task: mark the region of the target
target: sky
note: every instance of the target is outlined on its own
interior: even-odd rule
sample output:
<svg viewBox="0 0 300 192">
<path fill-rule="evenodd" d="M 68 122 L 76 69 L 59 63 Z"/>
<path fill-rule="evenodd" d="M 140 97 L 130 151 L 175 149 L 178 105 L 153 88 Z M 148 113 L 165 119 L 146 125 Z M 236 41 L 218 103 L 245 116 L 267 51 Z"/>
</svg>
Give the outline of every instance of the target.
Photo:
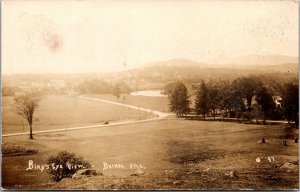
<svg viewBox="0 0 300 192">
<path fill-rule="evenodd" d="M 298 57 L 298 1 L 244 1 L 240 0 L 224 1 L 173 1 L 143 0 L 139 1 L 71 0 L 26 0 L 17 0 L 13 1 L 3 0 L 2 5 L 2 74 L 21 73 L 76 73 L 117 71 L 131 69 L 151 62 L 179 58 L 189 59 L 198 62 L 208 62 L 213 59 L 231 58 L 247 55 L 284 55 Z"/>
</svg>

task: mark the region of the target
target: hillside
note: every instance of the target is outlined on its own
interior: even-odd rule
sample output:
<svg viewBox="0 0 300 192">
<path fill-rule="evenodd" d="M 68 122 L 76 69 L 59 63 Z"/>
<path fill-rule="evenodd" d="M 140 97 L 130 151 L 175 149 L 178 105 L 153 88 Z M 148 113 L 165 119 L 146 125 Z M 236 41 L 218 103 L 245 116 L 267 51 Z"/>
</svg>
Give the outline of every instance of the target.
<svg viewBox="0 0 300 192">
<path fill-rule="evenodd" d="M 173 59 L 149 63 L 137 68 L 131 70 L 119 72 L 103 73 L 99 73 L 63 74 L 25 74 L 3 75 L 2 82 L 3 87 L 15 87 L 15 91 L 20 89 L 18 87 L 38 86 L 47 90 L 51 89 L 55 90 L 57 86 L 62 86 L 64 91 L 74 89 L 83 82 L 87 82 L 104 81 L 110 85 L 116 82 L 124 81 L 132 90 L 143 89 L 157 89 L 162 87 L 171 81 L 177 80 L 181 80 L 193 82 L 198 82 L 201 78 L 206 80 L 213 79 L 232 80 L 242 76 L 257 75 L 266 76 L 282 80 L 282 79 L 291 80 L 289 79 L 298 80 L 298 67 L 297 58 L 282 56 L 246 56 L 233 59 L 227 59 L 217 64 L 207 63 L 201 63 L 186 59 Z M 231 60 L 232 64 L 223 64 Z"/>
<path fill-rule="evenodd" d="M 247 56 L 243 56 L 231 58 L 223 58 L 215 59 L 208 62 L 214 64 L 215 64 L 223 66 L 238 67 L 254 66 L 269 65 L 277 65 L 289 63 L 298 63 L 298 59 L 297 57 L 293 57 L 281 55 L 267 55 L 263 56 L 259 55 L 245 55 Z"/>
<path fill-rule="evenodd" d="M 142 66 L 142 67 L 125 72 L 126 75 L 135 78 L 158 82 L 164 81 L 168 81 L 176 79 L 202 79 L 221 78 L 232 79 L 244 75 L 249 75 L 254 74 L 256 75 L 268 73 L 280 73 L 284 75 L 289 74 L 292 76 L 296 76 L 298 72 L 297 58 L 281 56 L 245 56 L 247 57 L 232 59 L 230 60 L 231 64 L 224 64 L 225 62 L 229 62 L 229 58 L 221 63 L 215 64 L 200 63 L 193 61 L 185 59 L 174 59 L 163 61 L 153 62 Z"/>
</svg>

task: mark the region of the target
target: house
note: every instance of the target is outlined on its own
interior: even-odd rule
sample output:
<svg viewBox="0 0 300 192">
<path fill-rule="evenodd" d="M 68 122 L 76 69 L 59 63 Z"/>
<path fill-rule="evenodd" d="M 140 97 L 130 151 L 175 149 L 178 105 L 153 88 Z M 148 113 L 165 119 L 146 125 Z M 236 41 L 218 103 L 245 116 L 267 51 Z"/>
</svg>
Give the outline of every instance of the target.
<svg viewBox="0 0 300 192">
<path fill-rule="evenodd" d="M 275 103 L 277 108 L 281 108 L 281 106 L 282 98 L 279 96 L 272 96 L 273 99 Z"/>
</svg>

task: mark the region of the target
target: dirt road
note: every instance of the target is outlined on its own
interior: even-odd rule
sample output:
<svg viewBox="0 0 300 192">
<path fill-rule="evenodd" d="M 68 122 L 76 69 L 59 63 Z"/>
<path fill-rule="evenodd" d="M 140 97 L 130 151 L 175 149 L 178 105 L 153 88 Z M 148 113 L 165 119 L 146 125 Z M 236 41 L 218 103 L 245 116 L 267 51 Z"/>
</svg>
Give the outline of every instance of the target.
<svg viewBox="0 0 300 192">
<path fill-rule="evenodd" d="M 139 107 L 121 103 L 111 101 L 107 100 L 99 99 L 91 97 L 84 96 L 80 96 L 77 98 L 92 100 L 106 103 L 116 105 L 146 112 L 155 114 L 157 116 L 154 118 L 142 120 L 128 121 L 122 122 L 118 122 L 107 124 L 102 124 L 83 126 L 71 127 L 67 127 L 63 128 L 46 130 L 40 131 L 34 131 L 33 134 L 46 133 L 56 132 L 67 131 L 83 129 L 98 128 L 112 126 L 122 125 L 138 123 L 162 119 L 167 117 L 173 115 L 172 113 L 166 113 L 150 109 Z M 27 135 L 30 133 L 28 132 L 25 132 L 21 133 L 17 133 L 7 134 L 1 135 L 4 137 L 14 136 L 23 135 Z"/>
</svg>

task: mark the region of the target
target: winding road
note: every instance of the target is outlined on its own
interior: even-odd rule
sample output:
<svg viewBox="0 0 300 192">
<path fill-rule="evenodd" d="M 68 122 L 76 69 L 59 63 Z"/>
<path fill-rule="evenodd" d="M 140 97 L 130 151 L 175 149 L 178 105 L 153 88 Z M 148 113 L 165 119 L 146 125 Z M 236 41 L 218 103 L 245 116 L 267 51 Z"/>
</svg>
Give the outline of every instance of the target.
<svg viewBox="0 0 300 192">
<path fill-rule="evenodd" d="M 74 130 L 84 129 L 97 128 L 113 126 L 124 125 L 137 123 L 150 121 L 159 120 L 163 119 L 169 116 L 173 115 L 173 113 L 166 113 L 146 108 L 139 107 L 135 106 L 112 101 L 89 97 L 81 95 L 79 98 L 84 99 L 92 100 L 102 102 L 116 105 L 142 111 L 152 113 L 156 115 L 156 117 L 149 119 L 142 120 L 138 120 L 123 122 L 119 122 L 107 124 L 101 124 L 84 126 L 72 127 L 68 127 L 64 128 L 47 130 L 39 131 L 34 131 L 33 134 L 46 133 L 56 132 Z M 23 132 L 21 133 L 4 134 L 1 136 L 5 137 L 14 136 L 24 135 L 28 135 L 30 133 L 28 132 Z"/>
</svg>

